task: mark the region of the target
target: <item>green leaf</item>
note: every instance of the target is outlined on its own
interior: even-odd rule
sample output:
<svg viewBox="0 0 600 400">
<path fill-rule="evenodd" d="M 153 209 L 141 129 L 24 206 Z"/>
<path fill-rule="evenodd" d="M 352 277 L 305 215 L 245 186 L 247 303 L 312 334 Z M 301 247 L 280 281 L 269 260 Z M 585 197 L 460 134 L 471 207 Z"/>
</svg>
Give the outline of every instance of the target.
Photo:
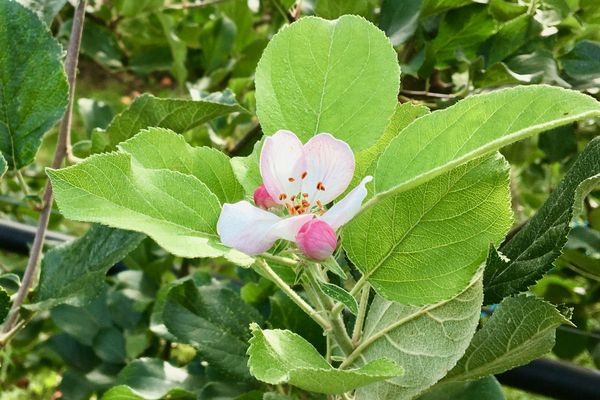
<svg viewBox="0 0 600 400">
<path fill-rule="evenodd" d="M 459 8 L 469 4 L 472 4 L 473 0 L 422 0 L 422 9 L 421 14 L 423 18 L 456 8 Z"/>
<path fill-rule="evenodd" d="M 66 4 L 67 0 L 17 0 L 17 2 L 30 9 L 37 14 L 39 18 L 43 20 L 48 26 L 50 26 L 54 18 L 59 12 L 63 7 Z"/>
<path fill-rule="evenodd" d="M 381 7 L 379 26 L 386 34 L 390 39 L 393 45 L 397 46 L 405 42 L 412 37 L 418 27 L 422 0 L 406 0 L 402 1 L 388 0 L 383 0 Z"/>
<path fill-rule="evenodd" d="M 340 17 L 346 14 L 350 14 L 366 16 L 370 15 L 371 8 L 374 7 L 372 0 L 356 0 L 350 1 L 328 0 L 316 0 L 315 13 L 317 16 L 332 20 Z"/>
<path fill-rule="evenodd" d="M 440 24 L 437 36 L 430 42 L 427 51 L 427 57 L 430 61 L 425 62 L 440 67 L 445 67 L 448 63 L 457 59 L 457 53 L 461 52 L 463 58 L 473 59 L 479 46 L 496 31 L 496 22 L 489 15 L 485 6 L 479 5 L 472 5 L 472 6 L 460 8 L 447 13 Z"/>
<path fill-rule="evenodd" d="M 505 61 L 509 73 L 516 79 L 522 82 L 533 83 L 541 83 L 554 84 L 570 88 L 570 84 L 561 77 L 558 71 L 557 63 L 552 52 L 545 49 L 538 49 L 530 53 L 520 54 Z"/>
<path fill-rule="evenodd" d="M 252 196 L 255 190 L 263 183 L 259 168 L 260 153 L 262 148 L 263 140 L 260 140 L 254 145 L 252 153 L 250 155 L 243 157 L 233 157 L 231 160 L 231 164 L 236 177 L 243 187 L 247 195 Z"/>
<path fill-rule="evenodd" d="M 358 304 L 355 298 L 351 294 L 341 287 L 334 284 L 320 281 L 317 282 L 322 293 L 335 300 L 340 302 L 346 306 L 354 315 L 358 314 Z"/>
<path fill-rule="evenodd" d="M 0 288 L 0 324 L 2 323 L 7 316 L 11 305 L 10 298 L 10 297 L 6 291 L 2 288 Z"/>
<path fill-rule="evenodd" d="M 105 362 L 117 364 L 124 363 L 126 358 L 125 339 L 122 332 L 114 327 L 101 329 L 94 338 L 93 343 L 93 347 L 94 351 L 99 358 Z"/>
<path fill-rule="evenodd" d="M 259 380 L 274 385 L 287 383 L 312 392 L 335 394 L 346 392 L 365 385 L 385 379 L 402 375 L 404 371 L 388 358 L 381 358 L 367 364 L 360 368 L 345 370 L 335 369 L 322 357 L 312 345 L 300 336 L 287 330 L 261 330 L 257 324 L 252 324 L 251 328 L 253 336 L 250 340 L 250 346 L 248 353 L 250 357 L 248 364 L 252 375 Z"/>
<path fill-rule="evenodd" d="M 130 252 L 138 246 L 145 236 L 143 234 L 113 229 L 99 225 L 93 225 L 83 237 L 50 250 L 44 256 L 41 269 L 39 285 L 34 304 L 28 305 L 28 309 L 47 309 L 61 303 L 65 303 L 77 306 L 81 306 L 93 299 L 104 289 L 106 272 L 116 263 L 121 260 Z"/>
<path fill-rule="evenodd" d="M 303 142 L 320 132 L 327 132 L 347 142 L 356 151 L 369 147 L 380 137 L 397 103 L 400 71 L 397 61 L 397 55 L 384 33 L 361 17 L 346 15 L 334 21 L 329 21 L 314 17 L 305 17 L 287 27 L 274 36 L 265 50 L 256 70 L 256 90 L 257 112 L 264 133 L 270 135 L 281 129 L 292 130 Z"/>
<path fill-rule="evenodd" d="M 234 94 L 229 90 L 222 93 L 214 93 L 210 96 L 196 101 L 181 99 L 159 98 L 146 94 L 137 97 L 126 110 L 119 114 L 115 118 L 107 128 L 105 132 L 96 133 L 93 137 L 93 152 L 101 152 L 115 149 L 119 143 L 128 139 L 143 129 L 150 127 L 160 127 L 170 129 L 178 133 L 182 133 L 213 119 L 234 112 L 247 112 L 236 102 Z"/>
<path fill-rule="evenodd" d="M 113 387 L 107 391 L 102 395 L 101 400 L 144 400 L 143 397 L 138 396 L 132 389 L 125 385 L 120 385 Z"/>
<path fill-rule="evenodd" d="M 7 170 L 7 165 L 6 161 L 1 153 L 0 154 L 0 179 L 1 179 Z"/>
<path fill-rule="evenodd" d="M 446 109 L 429 114 L 417 119 L 393 140 L 379 159 L 375 174 L 375 188 L 377 193 L 403 191 L 416 186 L 457 166 L 482 155 L 491 153 L 506 145 L 519 140 L 556 127 L 600 115 L 600 103 L 591 97 L 578 92 L 547 86 L 522 86 L 480 95 L 471 96 Z"/>
<path fill-rule="evenodd" d="M 112 394 L 114 396 L 118 395 L 122 397 L 103 397 L 104 400 L 129 400 L 131 395 L 136 395 L 146 400 L 160 399 L 169 394 L 174 397 L 178 395 L 186 395 L 190 396 L 193 389 L 198 378 L 191 375 L 184 369 L 178 368 L 163 360 L 152 358 L 143 358 L 132 361 L 118 374 L 117 382 L 122 388 Z M 125 390 L 124 386 L 130 390 Z"/>
<path fill-rule="evenodd" d="M 397 400 L 412 399 L 443 377 L 455 364 L 468 346 L 478 324 L 483 294 L 482 289 L 481 277 L 477 276 L 464 291 L 451 299 L 422 307 L 407 306 L 386 300 L 376 295 L 367 317 L 362 342 L 355 352 L 357 366 L 384 356 L 390 357 L 407 371 L 404 376 L 377 383 L 358 390 L 355 396 L 356 400 L 371 400 L 376 392 L 378 400 Z"/>
<path fill-rule="evenodd" d="M 197 287 L 192 281 L 187 281 L 171 290 L 164 305 L 163 317 L 164 323 L 170 333 L 176 337 L 177 341 L 189 344 L 197 348 L 205 360 L 225 374 L 238 379 L 249 379 L 246 351 L 249 337 L 248 325 L 253 322 L 259 322 L 263 319 L 256 310 L 245 303 L 232 291 L 223 287 L 205 286 Z"/>
<path fill-rule="evenodd" d="M 186 82 L 187 76 L 186 60 L 187 56 L 187 46 L 177 35 L 176 28 L 176 22 L 172 16 L 162 12 L 156 12 L 155 15 L 163 28 L 164 34 L 170 48 L 173 61 L 172 70 L 173 74 L 181 86 Z"/>
<path fill-rule="evenodd" d="M 97 298 L 91 303 L 83 307 L 77 307 L 65 304 L 58 305 L 50 311 L 51 318 L 60 329 L 74 337 L 84 345 L 91 346 L 94 338 L 100 330 L 111 326 L 111 322 L 106 302 L 106 296 L 102 296 Z"/>
<path fill-rule="evenodd" d="M 349 186 L 348 191 L 357 186 L 362 179 L 368 175 L 373 175 L 379 158 L 391 141 L 416 119 L 428 113 L 429 109 L 425 106 L 407 103 L 398 104 L 394 113 L 382 136 L 378 139 L 376 143 L 370 147 L 355 154 L 355 173 Z"/>
<path fill-rule="evenodd" d="M 524 364 L 549 352 L 554 345 L 555 329 L 562 324 L 569 324 L 569 320 L 551 304 L 534 297 L 521 296 L 505 298 L 482 328 L 475 335 L 464 356 L 446 377 L 452 381 L 472 380 L 499 373 Z"/>
<path fill-rule="evenodd" d="M 80 221 L 101 223 L 115 228 L 132 230 L 145 233 L 170 252 L 180 257 L 214 257 L 225 256 L 243 265 L 252 264 L 252 259 L 236 251 L 219 244 L 215 226 L 221 209 L 218 198 L 196 177 L 169 170 L 152 170 L 144 168 L 136 162 L 132 162 L 132 156 L 124 153 L 109 153 L 97 155 L 93 155 L 80 164 L 58 170 L 48 170 L 58 205 L 65 217 Z"/>
<path fill-rule="evenodd" d="M 491 376 L 476 381 L 466 382 L 443 383 L 434 386 L 426 393 L 416 400 L 445 400 L 449 399 L 456 400 L 504 400 L 505 398 L 500 384 L 495 377 Z"/>
<path fill-rule="evenodd" d="M 497 303 L 505 297 L 522 291 L 533 284 L 552 268 L 552 263 L 558 256 L 566 241 L 570 229 L 569 225 L 574 215 L 578 215 L 584 196 L 600 183 L 600 137 L 590 142 L 577 159 L 556 189 L 550 195 L 544 204 L 522 229 L 517 232 L 509 241 L 502 244 L 498 251 L 491 247 L 484 275 L 485 297 L 485 304 Z"/>
<path fill-rule="evenodd" d="M 15 1 L 1 1 L 0 6 L 0 109 L 4 111 L 0 112 L 0 151 L 11 169 L 19 169 L 31 163 L 40 145 L 43 134 L 51 128 L 62 116 L 67 102 L 68 87 L 62 63 L 62 48 L 35 14 Z"/>
<path fill-rule="evenodd" d="M 385 198 L 350 222 L 342 231 L 342 242 L 349 258 L 368 279 L 378 294 L 389 300 L 416 305 L 428 304 L 452 297 L 464 289 L 486 257 L 489 243 L 500 243 L 512 222 L 509 197 L 507 163 L 499 156 L 481 158 L 460 166 L 417 187 Z M 405 129 L 399 137 L 406 137 Z"/>
<path fill-rule="evenodd" d="M 564 69 L 564 72 L 572 78 L 582 81 L 597 81 L 600 77 L 600 42 L 585 40 L 584 41 L 578 42 L 572 50 L 560 60 Z"/>
<path fill-rule="evenodd" d="M 184 137 L 167 129 L 154 128 L 142 131 L 130 139 L 118 145 L 119 149 L 129 154 L 143 167 L 149 169 L 166 169 L 194 176 L 206 185 L 219 199 L 221 203 L 234 203 L 244 198 L 244 189 L 236 179 L 228 157 L 218 150 L 206 147 L 193 147 L 186 142 Z"/>
<path fill-rule="evenodd" d="M 523 14 L 505 23 L 498 31 L 495 35 L 490 38 L 483 52 L 486 57 L 486 65 L 489 66 L 501 61 L 512 54 L 541 32 L 542 26 L 528 14 Z"/>
</svg>

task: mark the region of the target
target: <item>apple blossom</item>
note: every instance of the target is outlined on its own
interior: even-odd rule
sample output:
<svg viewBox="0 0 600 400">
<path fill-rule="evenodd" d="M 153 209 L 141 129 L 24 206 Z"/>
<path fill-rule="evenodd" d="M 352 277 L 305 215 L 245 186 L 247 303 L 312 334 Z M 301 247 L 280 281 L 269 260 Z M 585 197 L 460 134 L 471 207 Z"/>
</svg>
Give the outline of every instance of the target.
<svg viewBox="0 0 600 400">
<path fill-rule="evenodd" d="M 224 204 L 217 225 L 217 230 L 222 243 L 250 255 L 257 255 L 267 250 L 279 239 L 294 241 L 307 257 L 317 260 L 324 260 L 332 254 L 337 244 L 335 231 L 354 217 L 360 209 L 362 202 L 367 195 L 366 184 L 372 180 L 371 176 L 365 177 L 360 184 L 329 209 L 325 207 L 346 190 L 354 174 L 355 164 L 354 156 L 348 144 L 326 133 L 320 133 L 303 145 L 293 132 L 281 130 L 265 140 L 260 157 L 260 172 L 264 183 L 255 192 L 254 197 L 257 207 L 246 201 Z M 272 212 L 262 208 L 270 208 Z"/>
</svg>

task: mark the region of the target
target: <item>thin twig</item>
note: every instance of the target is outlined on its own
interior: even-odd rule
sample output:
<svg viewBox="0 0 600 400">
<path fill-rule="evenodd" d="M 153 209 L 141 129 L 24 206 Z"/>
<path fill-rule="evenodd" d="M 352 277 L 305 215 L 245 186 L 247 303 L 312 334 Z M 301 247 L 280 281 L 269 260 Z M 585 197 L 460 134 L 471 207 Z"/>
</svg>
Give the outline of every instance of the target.
<svg viewBox="0 0 600 400">
<path fill-rule="evenodd" d="M 422 91 L 406 90 L 402 89 L 400 93 L 403 94 L 418 96 L 437 98 L 446 99 L 452 99 L 458 97 L 458 95 L 454 94 L 435 93 L 435 92 Z"/>
<path fill-rule="evenodd" d="M 75 89 L 76 74 L 84 20 L 85 14 L 86 0 L 80 0 L 75 12 L 69 45 L 65 62 L 65 69 L 69 85 L 69 92 L 67 108 L 60 125 L 57 145 L 52 165 L 54 169 L 61 167 L 67 153 L 67 148 L 70 144 L 70 136 L 72 112 Z M 21 284 L 3 327 L 3 333 L 11 332 L 17 322 L 19 310 L 34 283 L 34 278 L 36 277 L 49 220 L 52 209 L 53 195 L 51 183 L 48 179 L 43 194 L 43 206 L 27 266 Z"/>
<path fill-rule="evenodd" d="M 196 1 L 190 3 L 186 2 L 179 4 L 173 4 L 167 5 L 163 8 L 170 10 L 181 10 L 197 8 L 201 8 L 221 3 L 231 0 L 205 0 L 203 1 Z"/>
<path fill-rule="evenodd" d="M 366 284 L 363 288 L 359 305 L 359 309 L 355 324 L 353 329 L 352 338 L 352 343 L 356 346 L 358 345 L 361 338 L 369 299 L 370 291 L 370 285 Z"/>
</svg>

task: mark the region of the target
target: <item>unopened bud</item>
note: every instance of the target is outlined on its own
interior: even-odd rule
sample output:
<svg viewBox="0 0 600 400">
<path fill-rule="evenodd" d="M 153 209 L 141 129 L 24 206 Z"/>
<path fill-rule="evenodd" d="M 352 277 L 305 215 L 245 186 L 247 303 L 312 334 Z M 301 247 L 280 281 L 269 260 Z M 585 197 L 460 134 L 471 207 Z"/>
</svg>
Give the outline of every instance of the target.
<svg viewBox="0 0 600 400">
<path fill-rule="evenodd" d="M 276 207 L 278 205 L 269 194 L 264 184 L 261 184 L 255 191 L 253 195 L 254 201 L 256 205 L 262 208 L 267 209 L 272 207 Z"/>
<path fill-rule="evenodd" d="M 337 239 L 336 234 L 332 227 L 327 223 L 319 219 L 315 218 L 304 224 L 298 232 L 296 236 L 296 242 L 301 251 L 309 258 L 319 261 L 323 261 L 332 255 L 337 245 Z"/>
</svg>

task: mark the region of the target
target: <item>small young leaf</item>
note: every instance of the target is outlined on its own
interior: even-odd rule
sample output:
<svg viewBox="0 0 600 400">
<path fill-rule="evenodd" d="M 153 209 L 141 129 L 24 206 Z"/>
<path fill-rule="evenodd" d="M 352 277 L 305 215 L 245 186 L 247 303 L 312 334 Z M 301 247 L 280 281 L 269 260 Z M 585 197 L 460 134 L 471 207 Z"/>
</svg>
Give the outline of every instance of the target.
<svg viewBox="0 0 600 400">
<path fill-rule="evenodd" d="M 359 368 L 344 370 L 332 368 L 310 343 L 295 333 L 285 330 L 261 330 L 257 324 L 252 324 L 251 328 L 253 336 L 250 341 L 248 366 L 252 375 L 259 380 L 274 385 L 285 383 L 293 385 L 305 390 L 321 393 L 334 394 L 346 392 L 371 383 L 402 375 L 404 370 L 386 358 L 380 358 Z"/>
<path fill-rule="evenodd" d="M 499 248 L 500 253 L 491 247 L 484 275 L 485 297 L 485 304 L 497 303 L 507 296 L 523 291 L 542 277 L 552 266 L 553 261 L 558 257 L 562 248 L 566 242 L 571 220 L 581 206 L 583 197 L 592 189 L 600 183 L 600 138 L 595 138 L 586 147 L 569 170 L 557 188 L 550 195 L 545 203 L 521 230 Z"/>
<path fill-rule="evenodd" d="M 450 381 L 460 381 L 477 379 L 502 372 L 524 364 L 549 352 L 554 345 L 555 331 L 560 324 L 570 324 L 569 320 L 551 304 L 531 296 L 522 295 L 517 297 L 510 297 L 503 300 L 491 317 L 475 335 L 464 356 L 450 372 L 447 377 Z"/>
<path fill-rule="evenodd" d="M 527 13 L 505 23 L 494 36 L 492 36 L 484 46 L 483 52 L 486 58 L 486 65 L 490 66 L 505 59 L 531 40 L 533 36 L 537 35 L 541 32 L 542 28 L 541 24 L 534 20 L 532 16 Z"/>
<path fill-rule="evenodd" d="M 245 303 L 232 291 L 223 287 L 205 286 L 197 287 L 193 282 L 188 280 L 170 290 L 164 305 L 163 317 L 164 323 L 170 333 L 176 337 L 179 342 L 190 344 L 196 348 L 209 363 L 231 377 L 246 380 L 250 378 L 247 367 L 246 350 L 248 346 L 249 332 L 247 327 L 253 322 L 261 322 L 262 318 L 256 310 Z"/>
<path fill-rule="evenodd" d="M 116 116 L 104 132 L 95 132 L 92 138 L 93 144 L 93 151 L 97 153 L 105 151 L 114 150 L 119 143 L 128 139 L 143 129 L 150 127 L 160 127 L 170 129 L 178 133 L 183 133 L 195 127 L 213 119 L 234 112 L 247 112 L 236 102 L 234 94 L 229 90 L 222 93 L 215 93 L 201 100 L 194 101 L 182 99 L 160 98 L 147 94 L 137 97 L 126 110 Z"/>
<path fill-rule="evenodd" d="M 65 303 L 78 306 L 84 305 L 97 296 L 105 286 L 105 275 L 109 268 L 122 259 L 130 252 L 138 246 L 145 236 L 139 233 L 114 229 L 99 225 L 93 225 L 84 236 L 74 241 L 52 249 L 43 258 L 38 289 L 35 299 L 35 303 L 26 306 L 30 309 L 47 309 L 61 303 Z"/>
<path fill-rule="evenodd" d="M 3 111 L 0 115 L 0 151 L 11 169 L 19 169 L 32 162 L 40 145 L 42 136 L 62 117 L 67 101 L 68 86 L 62 63 L 62 49 L 43 22 L 32 12 L 17 2 L 4 0 L 0 2 L 0 107 Z"/>
<path fill-rule="evenodd" d="M 481 278 L 477 277 L 462 293 L 451 299 L 423 307 L 406 306 L 386 300 L 376 295 L 367 316 L 362 343 L 357 350 L 355 366 L 384 357 L 389 357 L 399 365 L 403 366 L 406 372 L 404 376 L 377 383 L 357 390 L 355 400 L 373 400 L 373 393 L 377 393 L 377 400 L 409 400 L 421 393 L 440 379 L 451 369 L 464 353 L 478 324 L 483 296 Z"/>
<path fill-rule="evenodd" d="M 11 303 L 10 301 L 10 297 L 6 291 L 2 288 L 0 288 L 0 324 L 2 323 L 8 314 L 10 307 Z"/>
<path fill-rule="evenodd" d="M 465 288 L 486 257 L 489 243 L 499 244 L 512 224 L 512 212 L 510 208 L 507 165 L 500 156 L 480 158 L 456 168 L 420 186 L 384 199 L 351 221 L 342 231 L 342 243 L 350 259 L 367 278 L 378 294 L 386 299 L 414 305 L 431 304 L 454 296 Z"/>
<path fill-rule="evenodd" d="M 235 176 L 228 157 L 220 151 L 206 147 L 193 147 L 186 142 L 184 137 L 167 129 L 155 128 L 142 131 L 130 139 L 118 145 L 119 149 L 129 154 L 146 169 L 166 169 L 194 176 L 204 183 L 219 199 L 221 203 L 234 203 L 244 198 L 244 191 Z"/>
<path fill-rule="evenodd" d="M 397 46 L 407 41 L 415 32 L 418 27 L 421 8 L 421 0 L 405 0 L 401 1 L 391 0 L 383 0 L 381 7 L 379 26 L 386 34 L 390 39 L 393 45 Z"/>
<path fill-rule="evenodd" d="M 264 133 L 270 135 L 281 129 L 291 130 L 304 142 L 320 132 L 327 132 L 345 141 L 356 151 L 369 147 L 380 137 L 397 103 L 400 73 L 396 53 L 382 31 L 361 17 L 346 14 L 333 22 L 315 17 L 305 17 L 287 27 L 274 36 L 265 50 L 256 70 L 256 91 L 257 113 Z"/>
<path fill-rule="evenodd" d="M 600 42 L 586 40 L 577 43 L 571 52 L 560 59 L 563 66 L 565 73 L 571 77 L 579 81 L 583 81 L 585 80 L 593 82 L 600 78 Z"/>
<path fill-rule="evenodd" d="M 139 396 L 130 388 L 126 385 L 119 385 L 113 387 L 107 391 L 102 395 L 101 400 L 145 400 Z"/>
<path fill-rule="evenodd" d="M 2 178 L 4 174 L 7 170 L 7 165 L 6 161 L 0 152 L 0 179 Z"/>
<path fill-rule="evenodd" d="M 259 168 L 260 162 L 260 153 L 262 148 L 263 140 L 259 140 L 254 146 L 252 153 L 244 157 L 235 157 L 231 158 L 231 165 L 236 177 L 243 187 L 247 196 L 252 196 L 255 190 L 263 183 Z"/>
<path fill-rule="evenodd" d="M 600 115 L 600 104 L 593 98 L 578 92 L 547 86 L 522 86 L 469 97 L 446 109 L 429 114 L 417 119 L 391 142 L 379 159 L 375 173 L 375 189 L 379 196 L 409 189 L 472 159 L 491 153 L 506 145 L 555 127 Z"/>
<path fill-rule="evenodd" d="M 333 299 L 342 303 L 355 315 L 358 313 L 358 304 L 355 298 L 351 294 L 341 287 L 334 284 L 320 281 L 317 281 L 319 288 L 324 294 Z"/>
</svg>

